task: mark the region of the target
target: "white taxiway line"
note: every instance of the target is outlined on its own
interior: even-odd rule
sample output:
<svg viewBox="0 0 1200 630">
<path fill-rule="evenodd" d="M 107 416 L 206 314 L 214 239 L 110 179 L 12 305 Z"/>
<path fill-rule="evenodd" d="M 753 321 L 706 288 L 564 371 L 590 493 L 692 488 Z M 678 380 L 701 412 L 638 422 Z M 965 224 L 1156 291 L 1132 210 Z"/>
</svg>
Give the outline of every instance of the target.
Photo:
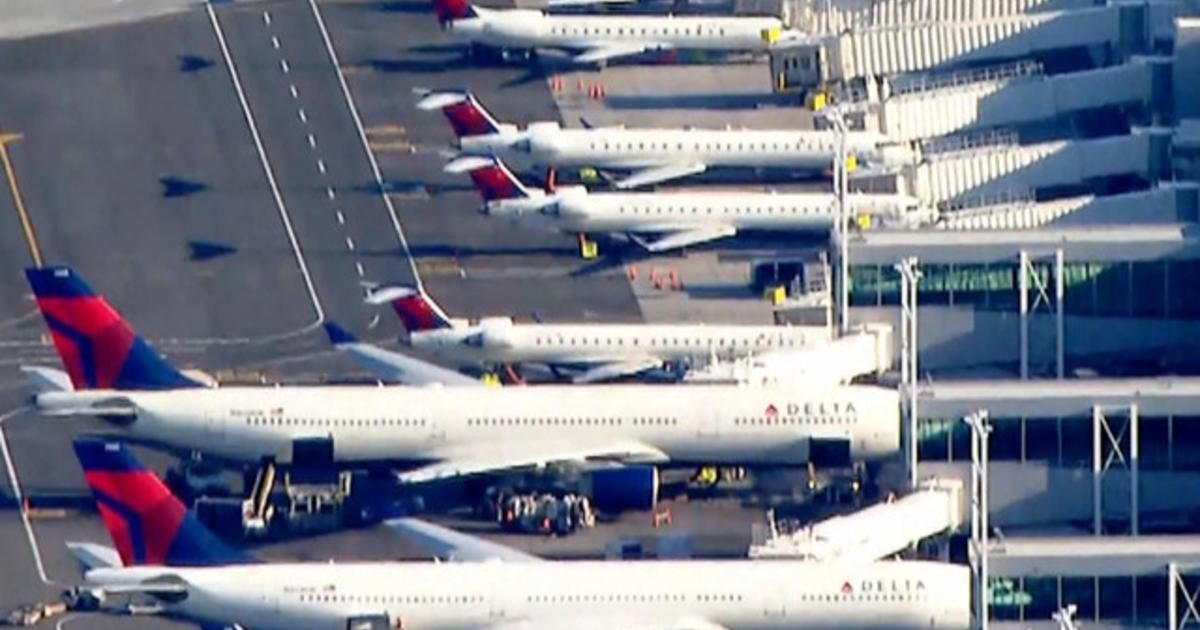
<svg viewBox="0 0 1200 630">
<path fill-rule="evenodd" d="M 345 99 L 358 132 L 360 141 L 366 154 L 381 196 L 390 216 L 391 221 L 408 261 L 415 283 L 420 286 L 421 280 L 395 209 L 391 199 L 386 193 L 378 163 L 369 147 L 362 121 L 350 91 L 322 16 L 315 0 L 309 0 L 309 5 L 323 38 L 326 49 L 336 74 Z"/>
<path fill-rule="evenodd" d="M 27 513 L 24 509 L 24 497 L 7 442 L 7 437 L 3 430 L 3 422 L 9 418 L 30 409 L 29 407 L 21 407 L 0 416 L 0 452 L 3 456 L 11 488 L 19 510 L 32 556 L 41 581 L 48 585 L 57 585 L 57 583 L 49 579 L 46 573 L 40 550 Z"/>
<path fill-rule="evenodd" d="M 321 303 L 317 294 L 302 251 L 294 231 L 291 220 L 281 195 L 255 122 L 215 11 L 210 0 L 206 0 L 205 6 L 212 26 L 250 131 L 276 205 L 278 210 L 316 315 L 316 320 L 306 328 L 314 328 L 324 322 L 325 317 Z M 269 26 L 270 22 L 269 13 L 264 11 L 264 20 Z"/>
</svg>

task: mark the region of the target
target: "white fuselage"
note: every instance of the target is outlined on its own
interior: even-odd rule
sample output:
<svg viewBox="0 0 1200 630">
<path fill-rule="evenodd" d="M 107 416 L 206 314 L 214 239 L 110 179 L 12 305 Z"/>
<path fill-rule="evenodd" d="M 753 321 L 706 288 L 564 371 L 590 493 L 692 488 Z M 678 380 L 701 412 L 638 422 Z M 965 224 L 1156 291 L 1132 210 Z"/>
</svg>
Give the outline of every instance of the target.
<svg viewBox="0 0 1200 630">
<path fill-rule="evenodd" d="M 806 348 L 830 342 L 831 334 L 828 327 L 758 326 L 684 324 L 515 324 L 508 318 L 486 318 L 477 323 L 410 333 L 409 340 L 413 346 L 436 354 L 459 365 L 495 365 L 503 363 L 539 363 L 564 366 L 582 366 L 650 358 L 666 362 L 690 359 L 703 360 L 713 358 L 728 360 L 776 350 Z"/>
<path fill-rule="evenodd" d="M 555 122 L 532 123 L 523 133 L 507 129 L 505 133 L 462 137 L 459 141 L 463 151 L 493 155 L 518 163 L 525 162 L 548 166 L 585 166 L 619 169 L 638 169 L 671 165 L 702 164 L 707 168 L 726 167 L 767 169 L 824 170 L 832 168 L 838 148 L 838 133 L 831 131 L 732 129 L 628 128 L 563 129 Z M 852 131 L 846 135 L 846 155 L 855 156 L 860 162 L 889 166 L 912 164 L 916 158 L 914 152 L 906 146 L 889 143 L 885 137 L 874 132 Z"/>
<path fill-rule="evenodd" d="M 658 16 L 548 15 L 536 10 L 484 10 L 479 17 L 459 19 L 450 22 L 450 31 L 453 37 L 472 42 L 507 49 L 555 48 L 569 50 L 584 50 L 607 46 L 642 47 L 646 50 L 710 50 L 740 52 L 764 52 L 769 48 L 771 39 L 783 30 L 781 19 L 770 17 Z"/>
<path fill-rule="evenodd" d="M 486 203 L 483 209 L 491 216 L 502 217 L 526 227 L 573 233 L 629 233 L 671 231 L 730 225 L 740 231 L 827 231 L 833 227 L 837 213 L 836 196 L 824 193 L 779 193 L 725 190 L 721 191 L 659 193 L 590 193 L 580 187 L 572 187 L 541 197 L 494 200 Z M 896 227 L 915 227 L 932 220 L 932 211 L 922 205 L 915 198 L 893 194 L 852 194 L 846 197 L 849 216 L 869 216 L 873 222 Z"/>
<path fill-rule="evenodd" d="M 173 576 L 187 584 L 187 594 L 181 602 L 164 604 L 167 612 L 209 623 L 234 624 L 258 630 L 344 630 L 367 618 L 391 628 L 410 630 L 478 630 L 482 628 L 717 628 L 739 630 L 967 630 L 970 623 L 970 579 L 967 567 L 933 562 L 884 561 L 862 564 L 744 560 L 736 561 L 592 561 L 327 564 L 270 564 L 201 568 L 141 567 L 91 570 L 85 575 L 90 583 L 111 586 Z"/>
<path fill-rule="evenodd" d="M 899 398 L 896 391 L 872 386 L 605 385 L 571 386 L 546 385 L 535 387 L 368 387 L 237 387 L 149 392 L 104 390 L 38 394 L 37 408 L 48 414 L 93 415 L 87 405 L 132 406 L 135 412 L 118 424 L 133 438 L 176 449 L 197 451 L 227 460 L 252 463 L 271 456 L 281 463 L 291 463 L 294 440 L 331 438 L 336 462 L 421 462 L 452 458 L 466 451 L 536 443 L 584 447 L 590 444 L 637 443 L 659 450 L 672 462 L 692 462 L 779 465 L 808 463 L 810 439 L 847 440 L 855 461 L 891 456 L 899 446 Z"/>
</svg>

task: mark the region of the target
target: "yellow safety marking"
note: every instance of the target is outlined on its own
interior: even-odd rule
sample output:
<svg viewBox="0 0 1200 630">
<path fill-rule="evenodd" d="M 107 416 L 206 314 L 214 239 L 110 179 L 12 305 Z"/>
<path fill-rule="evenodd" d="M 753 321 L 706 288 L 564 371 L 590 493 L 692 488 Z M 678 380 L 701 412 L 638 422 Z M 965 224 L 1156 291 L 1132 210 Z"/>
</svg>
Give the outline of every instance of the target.
<svg viewBox="0 0 1200 630">
<path fill-rule="evenodd" d="M 846 172 L 853 172 L 857 167 L 857 163 L 856 156 L 852 155 L 848 155 L 846 158 L 845 167 Z"/>
<path fill-rule="evenodd" d="M 13 199 L 33 262 L 38 267 L 42 267 L 42 259 L 37 241 L 19 189 L 15 173 L 7 149 L 7 144 L 22 138 L 21 134 L 8 134 L 0 133 L 0 162 L 3 166 Z"/>
<path fill-rule="evenodd" d="M 374 152 L 411 152 L 413 146 L 410 142 L 403 140 L 395 140 L 397 141 L 383 142 L 368 141 L 369 148 Z"/>
<path fill-rule="evenodd" d="M 442 259 L 444 260 L 428 260 L 420 261 L 416 264 L 422 273 L 436 274 L 441 273 L 458 275 L 462 269 L 456 261 Z"/>
<path fill-rule="evenodd" d="M 406 135 L 407 131 L 405 127 L 393 124 L 386 124 L 364 128 L 364 130 L 367 135 Z"/>
</svg>

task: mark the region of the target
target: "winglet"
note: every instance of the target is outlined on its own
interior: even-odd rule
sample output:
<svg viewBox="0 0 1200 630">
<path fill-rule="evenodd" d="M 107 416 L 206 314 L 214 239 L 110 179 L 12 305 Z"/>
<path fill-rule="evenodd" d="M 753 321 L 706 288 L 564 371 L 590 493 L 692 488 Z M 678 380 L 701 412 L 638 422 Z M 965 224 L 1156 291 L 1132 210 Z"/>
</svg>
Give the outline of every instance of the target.
<svg viewBox="0 0 1200 630">
<path fill-rule="evenodd" d="M 327 321 L 323 326 L 332 345 L 337 346 L 345 344 L 357 343 L 357 338 L 333 321 Z"/>
</svg>

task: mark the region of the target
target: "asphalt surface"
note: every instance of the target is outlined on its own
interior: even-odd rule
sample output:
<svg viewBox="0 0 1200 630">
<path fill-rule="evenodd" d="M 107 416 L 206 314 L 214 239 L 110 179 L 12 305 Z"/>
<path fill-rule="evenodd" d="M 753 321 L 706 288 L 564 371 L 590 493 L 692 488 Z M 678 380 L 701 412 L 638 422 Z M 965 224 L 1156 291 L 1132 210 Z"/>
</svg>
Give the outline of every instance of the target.
<svg viewBox="0 0 1200 630">
<path fill-rule="evenodd" d="M 335 319 L 371 340 L 393 339 L 399 329 L 390 314 L 362 304 L 362 281 L 412 282 L 414 265 L 431 292 L 451 311 L 459 315 L 537 314 L 548 319 L 639 320 L 639 310 L 621 270 L 571 278 L 580 265 L 572 239 L 520 231 L 484 219 L 476 211 L 478 199 L 465 181 L 439 171 L 452 135 L 441 117 L 413 108 L 413 87 L 471 86 L 502 119 L 553 119 L 557 112 L 543 80 L 522 81 L 523 69 L 473 67 L 456 60 L 462 52 L 447 46 L 424 2 L 329 2 L 320 7 L 396 213 L 386 204 L 318 22 L 307 2 L 220 3 L 214 13 L 238 82 L 234 81 L 212 20 L 204 8 L 133 23 L 0 43 L 0 131 L 24 134 L 8 148 L 40 253 L 47 264 L 71 264 L 173 363 L 217 373 L 263 371 L 270 378 L 305 381 L 358 370 L 328 348 L 317 322 Z M 0 189 L 0 415 L 20 487 L 39 504 L 85 505 L 87 494 L 70 448 L 71 437 L 97 428 L 97 421 L 51 420 L 21 409 L 28 393 L 17 364 L 59 365 L 21 273 L 32 260 L 6 178 Z M 8 470 L 0 466 L 0 566 L 0 610 L 51 597 L 79 578 L 78 567 L 65 551 L 64 540 L 107 540 L 94 513 L 71 511 L 31 521 L 48 585 L 33 560 Z M 373 559 L 419 555 L 387 530 L 376 528 L 259 549 L 271 559 Z M 649 530 L 649 523 L 641 518 L 575 539 L 561 553 L 597 552 L 616 532 Z M 70 617 L 68 625 L 127 627 L 127 619 Z M 169 460 L 146 452 L 145 461 L 161 471 Z M 744 523 L 730 521 L 738 540 L 748 531 Z M 179 627 L 171 622 L 146 619 L 147 627 Z"/>
</svg>

